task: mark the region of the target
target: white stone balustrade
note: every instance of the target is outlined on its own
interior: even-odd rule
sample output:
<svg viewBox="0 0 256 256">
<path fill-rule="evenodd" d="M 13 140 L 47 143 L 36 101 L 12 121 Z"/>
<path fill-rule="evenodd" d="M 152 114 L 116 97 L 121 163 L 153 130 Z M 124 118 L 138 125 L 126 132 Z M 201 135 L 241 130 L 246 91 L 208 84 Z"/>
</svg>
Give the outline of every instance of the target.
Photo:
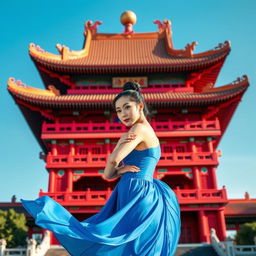
<svg viewBox="0 0 256 256">
<path fill-rule="evenodd" d="M 8 255 L 17 256 L 19 255 L 24 256 L 44 256 L 49 248 L 50 248 L 50 233 L 49 231 L 45 231 L 43 240 L 42 240 L 41 244 L 37 245 L 35 240 L 33 239 L 29 239 L 27 242 L 27 247 L 25 248 L 6 248 L 6 240 L 4 239 L 0 239 L 0 256 L 10 256 Z"/>
<path fill-rule="evenodd" d="M 256 245 L 234 245 L 232 241 L 230 241 L 220 242 L 216 234 L 215 229 L 214 230 L 212 227 L 210 237 L 211 235 L 211 243 L 214 249 L 219 256 L 255 256 L 256 254 Z"/>
</svg>

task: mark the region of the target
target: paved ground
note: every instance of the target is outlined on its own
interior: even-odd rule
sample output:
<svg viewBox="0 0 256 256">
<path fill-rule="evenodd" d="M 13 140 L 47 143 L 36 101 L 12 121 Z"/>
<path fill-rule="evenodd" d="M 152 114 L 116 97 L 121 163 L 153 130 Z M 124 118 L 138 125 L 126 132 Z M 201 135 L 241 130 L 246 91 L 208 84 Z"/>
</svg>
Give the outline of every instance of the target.
<svg viewBox="0 0 256 256">
<path fill-rule="evenodd" d="M 176 250 L 175 256 L 218 256 L 214 250 L 211 245 L 204 245 L 206 246 L 192 247 L 178 247 L 177 252 Z M 49 249 L 45 256 L 70 256 L 66 250 L 64 249 Z"/>
<path fill-rule="evenodd" d="M 205 245 L 207 246 L 193 247 L 178 247 L 176 252 L 175 255 L 176 256 L 218 256 L 214 249 L 213 249 L 211 245 Z"/>
</svg>

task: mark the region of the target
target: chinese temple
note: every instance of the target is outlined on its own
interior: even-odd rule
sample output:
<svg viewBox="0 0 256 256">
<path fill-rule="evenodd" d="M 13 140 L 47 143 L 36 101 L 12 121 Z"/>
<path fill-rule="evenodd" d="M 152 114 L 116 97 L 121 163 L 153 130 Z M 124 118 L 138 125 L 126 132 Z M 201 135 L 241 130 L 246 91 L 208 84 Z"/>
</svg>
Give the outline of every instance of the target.
<svg viewBox="0 0 256 256">
<path fill-rule="evenodd" d="M 176 49 L 173 44 L 171 22 L 155 20 L 156 31 L 149 33 L 138 33 L 134 31 L 137 16 L 129 10 L 120 16 L 124 28 L 123 32 L 114 34 L 97 32 L 103 22 L 85 22 L 84 41 L 82 49 L 77 51 L 71 50 L 66 46 L 57 44 L 58 54 L 51 53 L 34 44 L 29 45 L 29 54 L 41 76 L 46 89 L 38 89 L 13 78 L 8 79 L 8 90 L 20 109 L 42 149 L 40 157 L 45 163 L 46 170 L 49 174 L 48 192 L 40 190 L 39 196 L 48 195 L 68 209 L 77 219 L 83 220 L 98 212 L 107 201 L 119 179 L 107 180 L 103 178 L 103 172 L 106 161 L 121 135 L 130 129 L 119 121 L 115 112 L 110 105 L 116 94 L 122 91 L 123 84 L 128 81 L 135 81 L 141 84 L 144 98 L 150 110 L 150 114 L 147 118 L 160 141 L 162 154 L 154 173 L 154 178 L 162 180 L 174 190 L 181 206 L 182 231 L 179 243 L 195 243 L 210 242 L 210 229 L 214 228 L 220 240 L 226 239 L 226 229 L 239 229 L 242 216 L 250 219 L 250 215 L 240 215 L 238 209 L 243 203 L 227 199 L 226 187 L 218 187 L 216 172 L 221 154 L 218 146 L 239 103 L 249 85 L 247 77 L 239 78 L 229 84 L 216 87 L 215 84 L 226 58 L 230 52 L 230 43 L 226 41 L 207 51 L 199 53 L 194 53 L 197 42 L 188 43 L 184 49 Z M 30 220 L 30 234 L 41 232 Z M 56 245 L 57 241 L 52 235 L 52 243 Z"/>
</svg>

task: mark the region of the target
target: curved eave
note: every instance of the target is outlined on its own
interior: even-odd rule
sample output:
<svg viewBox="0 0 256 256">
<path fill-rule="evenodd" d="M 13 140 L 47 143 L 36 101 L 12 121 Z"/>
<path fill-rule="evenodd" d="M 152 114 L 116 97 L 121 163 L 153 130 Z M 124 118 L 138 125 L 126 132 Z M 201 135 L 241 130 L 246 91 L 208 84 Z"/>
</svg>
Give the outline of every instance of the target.
<svg viewBox="0 0 256 256">
<path fill-rule="evenodd" d="M 182 57 L 173 55 L 169 55 L 170 60 L 167 64 L 164 57 L 163 63 L 155 62 L 142 62 L 138 64 L 131 62 L 131 64 L 109 64 L 111 63 L 103 64 L 83 64 L 79 63 L 83 58 L 87 58 L 88 53 L 87 51 L 87 56 L 80 55 L 84 57 L 72 56 L 71 55 L 70 59 L 63 60 L 62 56 L 53 54 L 45 51 L 35 46 L 31 47 L 29 52 L 31 57 L 36 65 L 42 66 L 50 70 L 60 72 L 65 72 L 77 74 L 90 74 L 97 73 L 95 74 L 104 73 L 129 72 L 135 72 L 133 73 L 142 72 L 171 72 L 190 71 L 199 69 L 211 66 L 215 64 L 223 61 L 230 52 L 230 43 L 225 43 L 222 47 L 201 53 L 195 54 L 190 57 Z"/>
<path fill-rule="evenodd" d="M 92 107 L 100 109 L 103 108 L 111 108 L 111 104 L 116 94 L 96 94 L 74 95 L 63 95 L 57 96 L 53 93 L 51 93 L 47 90 L 41 90 L 44 91 L 48 91 L 40 94 L 28 88 L 22 88 L 16 84 L 14 80 L 9 79 L 8 84 L 8 89 L 14 98 L 29 105 L 39 107 L 44 109 L 48 108 L 59 109 L 63 108 L 76 109 L 88 109 Z M 168 92 L 164 93 L 143 93 L 144 99 L 149 105 L 157 107 L 178 107 L 201 106 L 213 105 L 228 101 L 242 95 L 248 87 L 248 80 L 246 76 L 242 77 L 244 78 L 229 85 L 216 88 L 212 88 L 202 93 L 181 92 L 177 93 L 172 93 Z"/>
</svg>

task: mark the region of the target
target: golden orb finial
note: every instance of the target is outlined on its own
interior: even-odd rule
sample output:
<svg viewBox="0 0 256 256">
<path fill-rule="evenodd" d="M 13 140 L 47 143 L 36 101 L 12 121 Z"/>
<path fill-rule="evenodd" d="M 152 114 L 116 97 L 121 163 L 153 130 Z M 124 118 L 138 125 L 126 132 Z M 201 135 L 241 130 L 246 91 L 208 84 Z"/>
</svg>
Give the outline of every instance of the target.
<svg viewBox="0 0 256 256">
<path fill-rule="evenodd" d="M 136 23 L 137 19 L 136 14 L 133 12 L 129 10 L 126 11 L 121 14 L 120 20 L 121 22 L 125 27 L 125 29 L 124 33 L 133 33 L 132 26 Z"/>
<path fill-rule="evenodd" d="M 137 18 L 135 13 L 129 10 L 126 11 L 121 14 L 120 20 L 123 25 L 128 24 L 126 23 L 131 23 L 133 26 L 136 22 Z"/>
</svg>

